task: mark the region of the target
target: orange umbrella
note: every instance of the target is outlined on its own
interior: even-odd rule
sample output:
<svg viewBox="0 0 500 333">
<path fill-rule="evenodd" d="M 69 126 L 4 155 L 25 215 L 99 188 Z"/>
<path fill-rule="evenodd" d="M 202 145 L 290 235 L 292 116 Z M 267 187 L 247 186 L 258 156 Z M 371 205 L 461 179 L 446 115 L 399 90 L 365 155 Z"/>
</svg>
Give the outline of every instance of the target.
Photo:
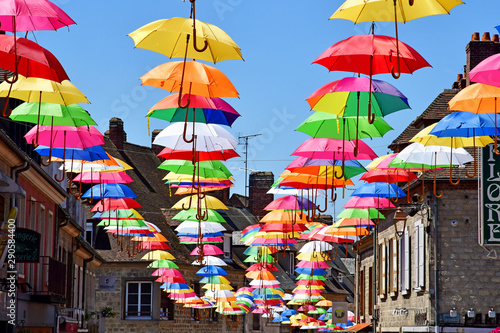
<svg viewBox="0 0 500 333">
<path fill-rule="evenodd" d="M 148 72 L 140 78 L 143 85 L 147 85 L 167 90 L 171 92 L 179 92 L 179 98 L 181 98 L 183 87 L 188 94 L 198 95 L 211 98 L 216 97 L 239 97 L 239 94 L 229 79 L 219 70 L 215 68 L 196 61 L 186 61 L 184 66 L 184 61 L 173 61 L 158 66 Z"/>
<path fill-rule="evenodd" d="M 298 223 L 302 224 L 308 222 L 305 214 L 300 212 L 294 211 L 289 211 L 273 210 L 265 215 L 260 221 L 262 223 Z"/>
<path fill-rule="evenodd" d="M 245 274 L 245 278 L 246 277 L 250 279 L 264 280 L 268 281 L 272 280 L 276 280 L 275 276 L 272 273 L 268 271 L 250 271 Z"/>
</svg>

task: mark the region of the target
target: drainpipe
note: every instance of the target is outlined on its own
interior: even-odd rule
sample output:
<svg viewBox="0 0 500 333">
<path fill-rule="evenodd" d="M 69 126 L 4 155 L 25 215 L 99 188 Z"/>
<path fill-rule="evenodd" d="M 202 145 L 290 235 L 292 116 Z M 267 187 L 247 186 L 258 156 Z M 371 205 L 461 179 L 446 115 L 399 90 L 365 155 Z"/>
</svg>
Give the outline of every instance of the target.
<svg viewBox="0 0 500 333">
<path fill-rule="evenodd" d="M 89 258 L 84 260 L 83 263 L 83 270 L 82 289 L 83 290 L 82 297 L 82 307 L 85 312 L 86 310 L 85 298 L 86 290 L 86 272 L 88 263 L 94 260 L 95 258 L 95 254 L 93 254 L 92 257 Z M 85 317 L 85 313 L 82 317 L 81 325 L 79 326 L 83 327 L 83 322 Z"/>
<path fill-rule="evenodd" d="M 438 240 L 437 242 L 438 236 L 437 224 L 438 216 L 438 201 L 435 196 L 433 199 L 433 213 L 434 245 L 434 293 L 435 309 L 434 307 L 435 313 L 435 333 L 438 333 L 440 328 L 439 323 L 439 308 L 438 304 L 439 299 L 438 294 L 438 257 L 437 259 L 438 251 Z"/>
<path fill-rule="evenodd" d="M 373 308 L 372 312 L 373 324 L 373 333 L 377 333 L 377 322 L 378 318 L 377 299 L 377 262 L 378 264 L 377 255 L 377 247 L 378 249 L 377 242 L 377 237 L 378 235 L 377 228 L 374 228 L 373 239 L 373 266 L 372 270 L 373 296 L 372 294 L 373 300 Z"/>
<path fill-rule="evenodd" d="M 31 166 L 28 162 L 29 161 L 24 161 L 23 164 L 20 165 L 16 167 L 11 168 L 11 177 L 17 185 L 18 182 L 19 174 L 23 172 L 28 170 Z M 16 200 L 15 195 L 12 195 L 11 200 L 11 208 L 16 206 Z"/>
</svg>

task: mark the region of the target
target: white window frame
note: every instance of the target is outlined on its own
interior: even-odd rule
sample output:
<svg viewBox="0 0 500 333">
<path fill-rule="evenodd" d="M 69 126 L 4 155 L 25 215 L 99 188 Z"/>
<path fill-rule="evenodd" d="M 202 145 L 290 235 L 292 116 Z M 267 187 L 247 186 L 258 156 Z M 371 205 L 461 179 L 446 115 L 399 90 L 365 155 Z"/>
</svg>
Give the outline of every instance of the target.
<svg viewBox="0 0 500 333">
<path fill-rule="evenodd" d="M 152 319 L 153 305 L 153 285 L 152 281 L 126 281 L 125 296 L 125 309 L 124 320 L 145 320 Z M 129 298 L 129 286 L 132 284 L 138 284 L 138 304 L 137 302 L 138 310 L 138 315 L 133 316 L 127 315 L 129 306 L 128 300 Z M 150 284 L 150 298 L 149 303 L 151 308 L 151 312 L 149 316 L 141 316 L 141 311 L 142 292 L 141 292 L 143 284 Z"/>
<path fill-rule="evenodd" d="M 415 291 L 422 291 L 425 286 L 425 238 L 424 225 L 421 219 L 415 222 L 414 251 L 414 268 L 415 272 L 414 277 L 414 287 Z"/>
<path fill-rule="evenodd" d="M 387 253 L 386 249 L 387 247 L 385 241 L 383 241 L 380 245 L 379 247 L 380 251 L 380 256 L 379 254 L 381 264 L 380 265 L 380 286 L 379 294 L 381 298 L 385 298 L 386 293 L 387 277 Z"/>
<path fill-rule="evenodd" d="M 94 246 L 94 238 L 93 223 L 91 222 L 86 222 L 85 231 L 85 239 L 88 241 L 90 245 Z M 88 239 L 87 238 L 87 233 L 90 233 L 90 240 Z"/>
<path fill-rule="evenodd" d="M 392 293 L 396 293 L 398 289 L 398 246 L 397 239 L 396 237 L 391 240 L 392 244 L 392 271 L 390 275 L 391 275 L 391 288 L 390 292 Z"/>
<path fill-rule="evenodd" d="M 223 241 L 223 253 L 224 251 L 223 258 L 226 259 L 231 259 L 232 243 L 232 234 L 225 234 Z"/>
<path fill-rule="evenodd" d="M 289 252 L 289 273 L 290 275 L 294 275 L 295 271 L 295 253 L 293 252 Z M 330 276 L 331 274 L 331 269 L 330 271 Z"/>
<path fill-rule="evenodd" d="M 400 254 L 401 252 L 400 261 L 400 291 L 403 296 L 409 293 L 410 287 L 410 241 L 409 237 L 408 228 L 405 228 L 403 235 L 400 240 Z"/>
</svg>

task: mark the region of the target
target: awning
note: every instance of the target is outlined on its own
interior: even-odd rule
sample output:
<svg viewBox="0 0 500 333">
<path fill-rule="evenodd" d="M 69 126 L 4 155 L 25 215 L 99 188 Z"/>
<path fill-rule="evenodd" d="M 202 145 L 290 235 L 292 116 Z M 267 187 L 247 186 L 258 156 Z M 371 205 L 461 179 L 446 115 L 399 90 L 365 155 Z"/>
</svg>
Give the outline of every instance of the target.
<svg viewBox="0 0 500 333">
<path fill-rule="evenodd" d="M 372 326 L 372 323 L 361 323 L 363 324 L 358 324 L 348 328 L 344 331 L 349 332 L 360 332 L 366 329 L 371 326 Z"/>
<path fill-rule="evenodd" d="M 4 173 L 4 172 L 0 171 L 0 193 L 14 194 L 18 194 L 24 197 L 26 196 L 26 194 L 24 190 L 13 180 Z"/>
</svg>

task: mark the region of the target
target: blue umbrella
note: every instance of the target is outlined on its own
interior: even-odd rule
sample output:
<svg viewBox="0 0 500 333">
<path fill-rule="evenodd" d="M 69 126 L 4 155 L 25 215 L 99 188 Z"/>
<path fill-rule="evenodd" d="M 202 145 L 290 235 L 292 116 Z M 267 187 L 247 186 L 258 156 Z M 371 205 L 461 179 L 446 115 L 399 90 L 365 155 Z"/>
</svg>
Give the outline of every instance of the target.
<svg viewBox="0 0 500 333">
<path fill-rule="evenodd" d="M 218 266 L 207 266 L 202 268 L 195 274 L 200 275 L 205 277 L 209 276 L 222 275 L 228 275 L 228 274 L 225 270 Z"/>
<path fill-rule="evenodd" d="M 395 184 L 391 183 L 379 182 L 375 182 L 371 183 L 364 183 L 353 192 L 350 196 L 367 197 L 402 197 L 406 196 L 405 192 L 399 187 Z"/>
<path fill-rule="evenodd" d="M 280 315 L 285 316 L 289 317 L 289 316 L 298 314 L 299 312 L 294 309 L 290 309 L 286 310 Z"/>
<path fill-rule="evenodd" d="M 102 146 L 95 146 L 83 149 L 69 148 L 52 148 L 44 146 L 38 146 L 35 150 L 39 155 L 46 156 L 51 156 L 56 157 L 61 159 L 70 160 L 72 159 L 77 160 L 93 161 L 104 160 L 109 160 L 110 158 L 106 153 Z"/>
<path fill-rule="evenodd" d="M 221 232 L 216 232 L 214 233 L 203 233 L 202 232 L 201 237 L 223 237 L 225 233 Z M 180 237 L 189 237 L 200 238 L 199 235 L 199 233 L 178 233 L 177 236 Z"/>
<path fill-rule="evenodd" d="M 299 274 L 314 275 L 318 275 L 322 276 L 326 274 L 326 270 L 321 268 L 313 268 L 315 269 L 302 267 L 298 267 L 294 270 Z"/>
<path fill-rule="evenodd" d="M 126 185 L 113 183 L 107 184 L 99 184 L 95 185 L 84 194 L 82 198 L 94 199 L 109 198 L 137 198 L 137 195 L 128 187 Z"/>
<path fill-rule="evenodd" d="M 272 322 L 279 323 L 283 322 L 284 321 L 289 321 L 290 319 L 282 314 L 280 316 L 276 317 L 272 320 Z"/>
<path fill-rule="evenodd" d="M 486 136 L 491 136 L 495 135 L 495 128 L 494 113 L 484 113 L 478 114 L 462 111 L 457 111 L 448 115 L 441 119 L 429 133 L 438 137 L 463 137 Z M 500 127 L 497 127 L 497 133 L 500 132 Z"/>
</svg>

